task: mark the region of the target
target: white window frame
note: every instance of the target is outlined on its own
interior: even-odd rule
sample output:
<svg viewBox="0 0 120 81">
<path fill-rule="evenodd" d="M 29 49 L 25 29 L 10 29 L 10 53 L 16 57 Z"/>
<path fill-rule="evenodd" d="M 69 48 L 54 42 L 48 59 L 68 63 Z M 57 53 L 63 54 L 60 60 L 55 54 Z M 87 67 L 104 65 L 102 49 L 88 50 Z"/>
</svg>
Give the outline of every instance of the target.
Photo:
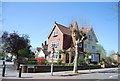
<svg viewBox="0 0 120 81">
<path fill-rule="evenodd" d="M 53 59 L 58 59 L 58 54 L 56 54 L 54 53 Z"/>
<path fill-rule="evenodd" d="M 53 36 L 57 36 L 58 35 L 58 31 L 56 30 L 54 31 L 53 32 Z"/>
<path fill-rule="evenodd" d="M 55 48 L 59 47 L 60 43 L 60 41 L 58 40 L 54 40 L 56 41 L 51 41 L 51 48 L 55 47 L 53 48 Z"/>
</svg>

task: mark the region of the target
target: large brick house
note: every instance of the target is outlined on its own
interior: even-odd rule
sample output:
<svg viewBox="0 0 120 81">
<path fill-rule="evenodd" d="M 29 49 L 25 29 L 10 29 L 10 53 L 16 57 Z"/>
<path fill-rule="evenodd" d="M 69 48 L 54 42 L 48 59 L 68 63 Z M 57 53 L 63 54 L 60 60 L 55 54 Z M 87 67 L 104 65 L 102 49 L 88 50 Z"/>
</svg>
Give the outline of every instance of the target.
<svg viewBox="0 0 120 81">
<path fill-rule="evenodd" d="M 75 21 L 73 25 L 71 24 L 70 23 L 69 27 L 66 27 L 55 22 L 55 23 L 52 30 L 51 31 L 48 37 L 48 51 L 52 51 L 52 47 L 53 48 L 55 49 L 54 58 L 53 56 L 54 60 L 54 61 L 61 60 L 62 60 L 62 62 L 70 63 L 73 62 L 75 54 L 75 43 L 74 36 L 72 32 L 73 28 L 77 28 L 78 26 L 77 22 Z M 83 27 L 78 30 L 85 32 L 87 36 L 87 38 L 79 47 L 80 54 L 79 54 L 82 60 L 84 57 L 85 53 L 89 52 L 89 54 L 90 52 L 92 56 L 92 60 L 91 61 L 95 62 L 99 62 L 99 54 L 97 53 L 96 46 L 97 41 L 98 43 L 97 37 L 96 37 L 92 27 L 86 28 Z M 50 56 L 50 58 L 52 54 L 51 52 Z M 61 51 L 63 52 L 60 52 Z"/>
</svg>

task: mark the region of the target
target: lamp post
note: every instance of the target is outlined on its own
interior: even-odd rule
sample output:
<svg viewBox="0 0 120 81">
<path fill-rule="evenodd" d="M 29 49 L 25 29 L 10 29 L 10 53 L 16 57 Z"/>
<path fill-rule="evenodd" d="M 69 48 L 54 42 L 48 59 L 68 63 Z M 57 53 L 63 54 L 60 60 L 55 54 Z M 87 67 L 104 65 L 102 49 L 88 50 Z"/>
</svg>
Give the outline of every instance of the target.
<svg viewBox="0 0 120 81">
<path fill-rule="evenodd" d="M 54 51 L 55 51 L 53 47 L 52 49 L 52 53 L 51 51 L 52 57 L 51 61 L 52 59 L 51 68 L 51 76 L 53 76 L 53 61 Z"/>
<path fill-rule="evenodd" d="M 92 57 L 91 54 L 89 57 L 88 55 L 89 63 L 89 73 L 91 73 L 90 68 L 90 61 Z"/>
</svg>

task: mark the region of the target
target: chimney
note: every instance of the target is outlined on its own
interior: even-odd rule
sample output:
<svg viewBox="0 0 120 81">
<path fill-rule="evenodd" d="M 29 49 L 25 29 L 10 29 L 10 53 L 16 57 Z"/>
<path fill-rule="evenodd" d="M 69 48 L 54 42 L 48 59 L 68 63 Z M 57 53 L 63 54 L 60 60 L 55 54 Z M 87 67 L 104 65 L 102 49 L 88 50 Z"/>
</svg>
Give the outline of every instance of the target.
<svg viewBox="0 0 120 81">
<path fill-rule="evenodd" d="M 47 41 L 45 41 L 44 43 L 45 47 L 47 45 Z"/>
<path fill-rule="evenodd" d="M 43 42 L 42 45 L 43 47 Z"/>
</svg>

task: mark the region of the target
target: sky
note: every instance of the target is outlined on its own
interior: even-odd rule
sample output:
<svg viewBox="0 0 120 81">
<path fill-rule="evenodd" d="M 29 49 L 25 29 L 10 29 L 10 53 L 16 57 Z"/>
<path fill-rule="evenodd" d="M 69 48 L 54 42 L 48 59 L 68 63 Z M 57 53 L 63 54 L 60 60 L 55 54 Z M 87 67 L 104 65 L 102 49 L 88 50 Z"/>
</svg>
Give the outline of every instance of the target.
<svg viewBox="0 0 120 81">
<path fill-rule="evenodd" d="M 2 30 L 5 31 L 11 32 L 16 31 L 20 34 L 28 34 L 30 38 L 31 44 L 33 48 L 40 47 L 42 42 L 43 43 L 46 40 L 48 40 L 48 36 L 54 25 L 55 20 L 58 23 L 63 25 L 67 27 L 72 23 L 73 23 L 75 19 L 78 23 L 79 27 L 84 26 L 89 27 L 87 26 L 92 26 L 95 33 L 99 42 L 97 43 L 102 45 L 108 53 L 113 50 L 116 52 L 118 51 L 118 28 L 117 13 L 116 8 L 117 2 L 3 2 L 2 5 L 2 11 L 3 25 Z M 87 25 L 83 24 L 86 23 L 87 23 Z"/>
</svg>

